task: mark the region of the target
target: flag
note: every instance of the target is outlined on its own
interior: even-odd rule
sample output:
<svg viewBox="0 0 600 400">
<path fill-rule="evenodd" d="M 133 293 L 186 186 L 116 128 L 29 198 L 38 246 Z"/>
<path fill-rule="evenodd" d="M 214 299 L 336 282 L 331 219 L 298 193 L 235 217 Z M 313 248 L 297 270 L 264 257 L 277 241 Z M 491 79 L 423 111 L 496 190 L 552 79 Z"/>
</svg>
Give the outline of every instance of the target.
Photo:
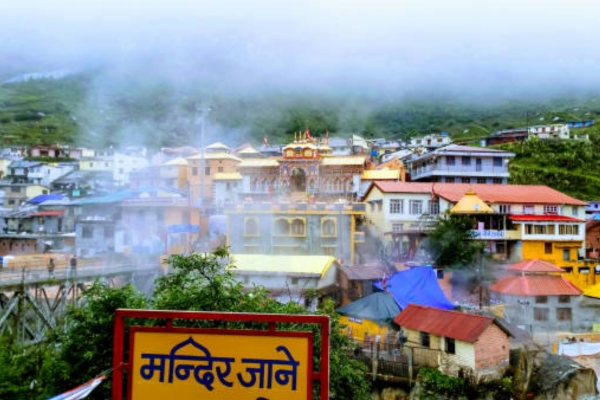
<svg viewBox="0 0 600 400">
<path fill-rule="evenodd" d="M 266 146 L 268 145 L 268 142 L 266 134 L 263 139 L 263 145 Z"/>
<path fill-rule="evenodd" d="M 306 127 L 306 131 L 305 136 L 307 140 L 312 140 L 312 135 L 311 137 L 310 131 L 307 125 Z"/>
<path fill-rule="evenodd" d="M 106 375 L 101 375 L 78 387 L 62 394 L 53 397 L 47 400 L 76 400 L 83 399 L 89 395 L 106 377 Z"/>
</svg>

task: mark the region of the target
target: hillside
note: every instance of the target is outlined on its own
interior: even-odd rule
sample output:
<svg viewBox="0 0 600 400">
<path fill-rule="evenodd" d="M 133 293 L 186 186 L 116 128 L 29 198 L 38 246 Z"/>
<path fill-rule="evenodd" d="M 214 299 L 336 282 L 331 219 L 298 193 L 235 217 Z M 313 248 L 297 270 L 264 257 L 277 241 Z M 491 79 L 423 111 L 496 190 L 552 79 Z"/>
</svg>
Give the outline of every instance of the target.
<svg viewBox="0 0 600 400">
<path fill-rule="evenodd" d="M 205 142 L 220 141 L 230 145 L 238 145 L 244 142 L 259 144 L 266 134 L 270 143 L 284 143 L 309 126 L 314 137 L 329 135 L 346 136 L 356 133 L 371 138 L 405 139 L 432 132 L 447 131 L 454 140 L 467 141 L 483 137 L 497 130 L 545 123 L 599 118 L 600 104 L 593 95 L 575 97 L 566 95 L 541 100 L 489 101 L 481 102 L 443 97 L 380 99 L 345 94 L 275 93 L 211 93 L 203 85 L 178 87 L 140 75 L 108 80 L 96 71 L 70 75 L 61 79 L 40 79 L 0 85 L 0 136 L 4 144 L 41 144 L 64 143 L 72 145 L 99 147 L 113 145 L 142 144 L 150 148 L 199 144 L 199 104 L 210 105 L 206 118 Z M 592 143 L 541 141 L 505 145 L 501 147 L 518 154 L 511 164 L 512 183 L 546 184 L 580 199 L 588 200 L 600 197 L 600 163 L 595 156 L 600 148 L 600 128 L 588 128 Z M 197 99 L 211 99 L 202 102 Z"/>
<path fill-rule="evenodd" d="M 519 184 L 544 184 L 584 201 L 596 200 L 600 198 L 600 150 L 600 127 L 594 127 L 581 132 L 587 131 L 590 136 L 590 141 L 575 141 L 531 139 L 520 143 L 505 144 L 496 147 L 516 153 L 516 157 L 510 163 L 510 183 Z"/>
</svg>

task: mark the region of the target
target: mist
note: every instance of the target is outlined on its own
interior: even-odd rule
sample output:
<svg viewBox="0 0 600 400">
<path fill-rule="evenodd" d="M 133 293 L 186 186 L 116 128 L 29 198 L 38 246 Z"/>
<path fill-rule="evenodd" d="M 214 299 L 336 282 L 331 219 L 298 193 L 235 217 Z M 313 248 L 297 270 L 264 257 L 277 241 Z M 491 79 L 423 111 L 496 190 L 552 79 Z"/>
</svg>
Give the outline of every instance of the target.
<svg viewBox="0 0 600 400">
<path fill-rule="evenodd" d="M 406 1 L 377 0 L 366 2 L 295 0 L 216 1 L 114 0 L 75 2 L 67 0 L 22 0 L 3 2 L 0 6 L 0 77 L 7 78 L 14 74 L 58 69 L 83 70 L 94 68 L 105 73 L 107 78 L 123 79 L 140 75 L 158 79 L 177 88 L 200 86 L 207 91 L 231 93 L 287 92 L 292 93 L 355 93 L 385 97 L 445 94 L 480 97 L 517 96 L 588 90 L 599 83 L 598 70 L 600 59 L 595 47 L 600 28 L 592 19 L 600 10 L 600 4 L 592 1 L 546 2 L 533 0 L 484 2 L 461 0 L 450 2 L 440 0 Z"/>
</svg>

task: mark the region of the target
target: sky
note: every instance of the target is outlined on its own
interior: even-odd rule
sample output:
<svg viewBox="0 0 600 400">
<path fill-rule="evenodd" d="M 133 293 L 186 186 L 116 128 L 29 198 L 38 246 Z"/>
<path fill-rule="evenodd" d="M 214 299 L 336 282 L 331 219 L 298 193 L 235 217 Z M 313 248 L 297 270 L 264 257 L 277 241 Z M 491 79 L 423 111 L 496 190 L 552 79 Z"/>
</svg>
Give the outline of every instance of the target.
<svg viewBox="0 0 600 400">
<path fill-rule="evenodd" d="M 600 26 L 594 17 L 600 14 L 600 2 L 591 0 L 453 0 L 373 0 L 365 1 L 343 0 L 222 0 L 218 1 L 196 0 L 1 0 L 0 8 L 0 73 L 33 72 L 52 69 L 78 69 L 101 66 L 118 73 L 151 73 L 179 84 L 199 81 L 211 82 L 221 88 L 234 91 L 253 90 L 348 90 L 395 93 L 443 90 L 478 93 L 531 93 L 548 90 L 582 90 L 599 84 L 600 53 L 595 40 L 600 37 Z"/>
</svg>

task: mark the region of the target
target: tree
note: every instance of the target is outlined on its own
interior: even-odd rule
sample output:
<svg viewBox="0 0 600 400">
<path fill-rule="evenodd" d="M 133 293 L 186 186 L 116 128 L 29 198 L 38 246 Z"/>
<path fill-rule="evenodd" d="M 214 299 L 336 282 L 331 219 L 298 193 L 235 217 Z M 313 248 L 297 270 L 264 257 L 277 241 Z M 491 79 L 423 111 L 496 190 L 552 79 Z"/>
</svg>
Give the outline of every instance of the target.
<svg viewBox="0 0 600 400">
<path fill-rule="evenodd" d="M 85 306 L 70 308 L 66 315 L 66 327 L 64 331 L 59 328 L 49 340 L 49 345 L 54 345 L 57 351 L 53 358 L 46 359 L 39 376 L 38 382 L 43 388 L 40 399 L 46 398 L 69 390 L 88 381 L 92 378 L 111 368 L 112 362 L 114 313 L 117 308 L 146 308 L 146 298 L 129 284 L 121 288 L 110 287 L 103 283 L 97 281 L 84 292 Z M 106 399 L 111 397 L 110 378 L 90 395 L 89 399 Z"/>
<path fill-rule="evenodd" d="M 235 259 L 230 259 L 227 249 L 220 248 L 211 254 L 174 255 L 170 257 L 171 273 L 157 279 L 152 306 L 156 309 L 250 312 L 300 314 L 307 312 L 305 308 L 293 302 L 283 304 L 270 298 L 264 287 L 256 286 L 251 291 L 245 291 L 241 283 L 236 280 L 232 272 L 235 268 Z M 320 314 L 329 315 L 331 320 L 330 353 L 330 399 L 353 399 L 357 400 L 370 398 L 370 382 L 365 376 L 366 369 L 365 365 L 349 357 L 350 341 L 343 333 L 332 303 L 325 301 L 319 311 Z M 292 329 L 314 329 L 313 326 L 295 326 L 287 328 Z M 319 365 L 318 352 L 314 351 L 314 365 Z M 315 346 L 319 345 L 320 337 L 315 330 Z"/>
<path fill-rule="evenodd" d="M 480 255 L 483 249 L 483 243 L 473 239 L 473 235 L 472 231 L 476 223 L 475 219 L 465 215 L 449 214 L 439 219 L 434 228 L 429 234 L 429 240 L 430 252 L 437 265 L 445 267 L 449 267 L 461 269 L 467 267 L 472 266 Z"/>
<path fill-rule="evenodd" d="M 49 338 L 45 344 L 22 348 L 14 345 L 0 346 L 0 361 L 5 368 L 0 372 L 0 399 L 12 399 L 33 398 L 42 400 L 71 389 L 110 369 L 112 365 L 114 311 L 119 308 L 130 308 L 143 309 L 149 306 L 156 309 L 300 314 L 307 313 L 307 309 L 296 303 L 281 303 L 271 298 L 264 287 L 257 286 L 247 292 L 234 276 L 235 260 L 229 258 L 228 249 L 220 248 L 208 254 L 174 255 L 170 258 L 171 269 L 169 273 L 157 279 L 155 283 L 156 289 L 150 302 L 132 286 L 113 288 L 96 281 L 85 293 L 82 307 L 68 309 L 64 323 Z M 317 313 L 331 317 L 330 354 L 330 399 L 370 399 L 371 383 L 367 378 L 365 365 L 349 357 L 350 341 L 343 333 L 332 303 L 325 300 Z M 89 399 L 110 399 L 110 378 L 91 393 Z M 317 326 L 296 324 L 281 329 L 300 330 L 314 330 L 314 346 L 319 347 L 321 338 Z M 320 365 L 319 354 L 315 350 L 313 362 L 316 366 Z M 262 328 L 259 323 L 237 327 Z M 308 298 L 315 293 L 307 293 Z M 35 379 L 36 385 L 30 385 Z"/>
</svg>

